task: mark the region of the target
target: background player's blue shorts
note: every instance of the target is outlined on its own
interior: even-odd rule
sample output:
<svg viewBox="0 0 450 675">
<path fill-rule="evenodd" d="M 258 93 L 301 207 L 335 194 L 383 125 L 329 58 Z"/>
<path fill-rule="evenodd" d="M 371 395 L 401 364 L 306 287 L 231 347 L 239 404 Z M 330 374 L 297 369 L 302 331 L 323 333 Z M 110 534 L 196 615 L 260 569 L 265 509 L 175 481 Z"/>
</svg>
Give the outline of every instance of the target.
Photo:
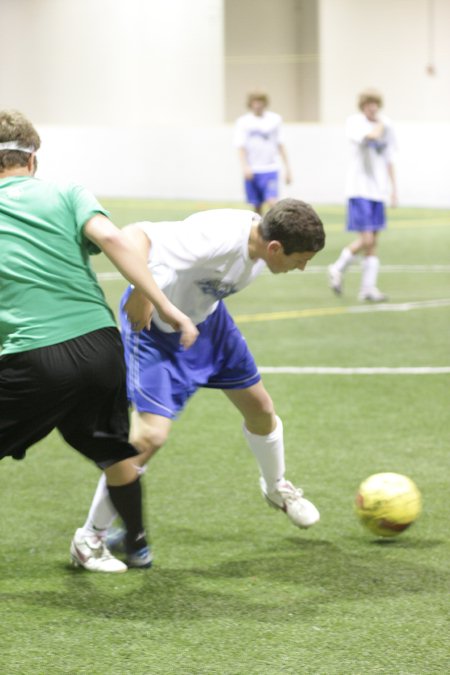
<svg viewBox="0 0 450 675">
<path fill-rule="evenodd" d="M 245 180 L 245 190 L 247 202 L 256 206 L 260 206 L 267 201 L 271 199 L 277 199 L 279 194 L 279 179 L 277 170 L 272 172 L 254 174 L 252 180 Z"/>
<path fill-rule="evenodd" d="M 170 418 L 176 417 L 187 401 L 199 387 L 226 389 L 240 389 L 249 387 L 257 383 L 260 378 L 255 362 L 244 339 L 224 305 L 221 301 L 214 313 L 198 326 L 199 335 L 193 346 L 188 351 L 179 346 L 180 333 L 164 333 L 154 326 L 139 333 L 133 332 L 124 311 L 123 306 L 130 291 L 128 290 L 122 298 L 120 316 L 127 368 L 127 378 L 128 396 L 137 411 L 153 413 Z"/>
<path fill-rule="evenodd" d="M 347 211 L 347 231 L 377 231 L 385 228 L 386 224 L 385 207 L 383 202 L 370 200 L 362 198 L 352 198 L 348 200 Z"/>
</svg>

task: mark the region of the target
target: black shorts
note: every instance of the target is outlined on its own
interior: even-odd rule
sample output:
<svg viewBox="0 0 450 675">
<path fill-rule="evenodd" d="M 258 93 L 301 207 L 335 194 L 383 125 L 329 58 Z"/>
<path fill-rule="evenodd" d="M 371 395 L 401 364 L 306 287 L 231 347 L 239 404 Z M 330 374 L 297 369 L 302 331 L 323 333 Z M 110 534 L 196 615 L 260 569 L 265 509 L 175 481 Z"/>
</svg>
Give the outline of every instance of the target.
<svg viewBox="0 0 450 675">
<path fill-rule="evenodd" d="M 20 353 L 0 356 L 0 459 L 8 455 L 16 459 L 23 459 L 28 448 L 57 428 L 67 442 L 77 450 L 103 468 L 137 454 L 135 448 L 128 442 L 129 426 L 125 367 L 121 338 L 115 327 L 101 329 L 61 343 Z"/>
</svg>

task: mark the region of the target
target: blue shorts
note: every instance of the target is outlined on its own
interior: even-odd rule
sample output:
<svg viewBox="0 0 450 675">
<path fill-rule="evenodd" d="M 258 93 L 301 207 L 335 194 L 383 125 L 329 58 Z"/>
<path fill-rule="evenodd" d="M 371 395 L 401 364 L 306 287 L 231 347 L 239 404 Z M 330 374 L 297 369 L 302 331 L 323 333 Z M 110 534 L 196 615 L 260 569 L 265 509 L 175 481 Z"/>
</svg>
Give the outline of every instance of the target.
<svg viewBox="0 0 450 675">
<path fill-rule="evenodd" d="M 277 199 L 279 194 L 279 188 L 278 171 L 271 171 L 273 172 L 261 173 L 255 173 L 251 180 L 245 180 L 245 190 L 247 202 L 255 206 L 260 206 L 270 199 Z"/>
<path fill-rule="evenodd" d="M 378 231 L 384 229 L 386 225 L 385 207 L 383 202 L 370 200 L 362 198 L 352 198 L 348 200 L 347 211 L 347 230 L 360 232 L 365 231 Z"/>
<path fill-rule="evenodd" d="M 127 380 L 128 396 L 137 411 L 151 413 L 174 419 L 199 387 L 223 389 L 240 389 L 247 388 L 257 383 L 261 379 L 254 360 L 243 337 L 228 312 L 224 304 L 220 302 L 216 310 L 205 321 L 198 325 L 199 335 L 193 346 L 188 351 L 179 346 L 180 333 L 164 333 L 152 324 L 150 329 L 136 333 L 132 331 L 123 307 L 130 291 L 128 289 L 121 300 L 120 316 L 127 368 Z"/>
</svg>

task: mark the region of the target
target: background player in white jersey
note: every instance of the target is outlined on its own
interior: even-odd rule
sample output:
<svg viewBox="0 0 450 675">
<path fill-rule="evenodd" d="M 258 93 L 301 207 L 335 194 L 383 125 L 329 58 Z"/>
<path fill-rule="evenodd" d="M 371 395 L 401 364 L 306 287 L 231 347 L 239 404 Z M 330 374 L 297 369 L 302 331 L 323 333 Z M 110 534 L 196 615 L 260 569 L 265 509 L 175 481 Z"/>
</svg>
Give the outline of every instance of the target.
<svg viewBox="0 0 450 675">
<path fill-rule="evenodd" d="M 291 174 L 287 154 L 282 137 L 282 119 L 279 114 L 266 110 L 269 103 L 267 93 L 255 91 L 249 94 L 247 101 L 249 112 L 238 118 L 235 127 L 234 145 L 238 148 L 239 156 L 245 183 L 245 191 L 247 202 L 251 204 L 257 213 L 261 213 L 264 205 L 271 206 L 279 199 L 279 185 L 280 157 L 283 162 L 285 169 L 285 180 L 288 185 L 291 181 Z"/>
<path fill-rule="evenodd" d="M 167 439 L 173 421 L 199 387 L 221 389 L 242 414 L 244 421 L 244 435 L 259 465 L 261 489 L 269 504 L 285 512 L 296 526 L 306 528 L 319 521 L 319 511 L 285 477 L 285 466 L 282 422 L 276 415 L 273 403 L 263 384 L 246 342 L 226 309 L 223 298 L 244 288 L 267 267 L 274 274 L 303 268 L 324 245 L 325 235 L 321 220 L 309 204 L 293 199 L 286 199 L 279 202 L 262 217 L 247 210 L 220 209 L 198 213 L 181 222 L 137 223 L 123 230 L 140 248 L 159 287 L 197 326 L 199 333 L 196 343 L 187 351 L 180 349 L 178 334 L 154 312 L 142 293 L 129 287 L 121 302 L 121 320 L 128 375 L 128 395 L 133 405 L 131 441 L 140 451 L 139 462 L 143 466 Z M 84 530 L 105 536 L 116 515 L 101 478 Z"/>
<path fill-rule="evenodd" d="M 379 112 L 383 104 L 382 96 L 374 90 L 366 90 L 360 94 L 358 103 L 361 112 L 350 116 L 347 121 L 346 134 L 350 144 L 350 160 L 347 178 L 346 194 L 348 198 L 347 213 L 347 230 L 359 232 L 357 239 L 343 249 L 337 261 L 328 267 L 330 287 L 338 294 L 342 293 L 343 273 L 358 253 L 363 252 L 361 288 L 358 296 L 361 301 L 383 302 L 387 297 L 376 287 L 380 263 L 377 254 L 377 240 L 379 231 L 386 227 L 385 203 L 390 199 L 392 207 L 397 205 L 396 184 L 393 161 L 395 146 L 395 137 L 391 121 Z"/>
</svg>

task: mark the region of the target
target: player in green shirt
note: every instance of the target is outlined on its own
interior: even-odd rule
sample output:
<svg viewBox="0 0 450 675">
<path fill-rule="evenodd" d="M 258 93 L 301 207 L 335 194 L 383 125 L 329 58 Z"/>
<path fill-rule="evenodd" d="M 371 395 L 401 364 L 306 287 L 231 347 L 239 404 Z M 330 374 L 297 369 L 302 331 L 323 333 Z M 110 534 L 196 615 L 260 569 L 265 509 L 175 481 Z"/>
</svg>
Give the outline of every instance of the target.
<svg viewBox="0 0 450 675">
<path fill-rule="evenodd" d="M 0 111 L 0 459 L 7 456 L 23 460 L 28 448 L 56 428 L 68 443 L 104 470 L 111 499 L 128 526 L 127 564 L 133 567 L 149 567 L 152 559 L 143 524 L 141 486 L 135 460 L 138 451 L 128 442 L 128 411 L 122 343 L 111 312 L 89 263 L 89 255 L 103 251 L 123 275 L 150 300 L 168 323 L 181 334 L 181 343 L 186 349 L 196 340 L 197 330 L 188 317 L 178 310 L 157 287 L 143 258 L 130 239 L 111 223 L 108 214 L 89 191 L 77 185 L 60 185 L 35 178 L 40 138 L 32 124 L 18 111 Z M 71 544 L 71 556 L 74 563 L 92 571 L 124 572 L 128 566 L 112 556 L 101 537 L 89 536 L 77 530 Z"/>
</svg>

